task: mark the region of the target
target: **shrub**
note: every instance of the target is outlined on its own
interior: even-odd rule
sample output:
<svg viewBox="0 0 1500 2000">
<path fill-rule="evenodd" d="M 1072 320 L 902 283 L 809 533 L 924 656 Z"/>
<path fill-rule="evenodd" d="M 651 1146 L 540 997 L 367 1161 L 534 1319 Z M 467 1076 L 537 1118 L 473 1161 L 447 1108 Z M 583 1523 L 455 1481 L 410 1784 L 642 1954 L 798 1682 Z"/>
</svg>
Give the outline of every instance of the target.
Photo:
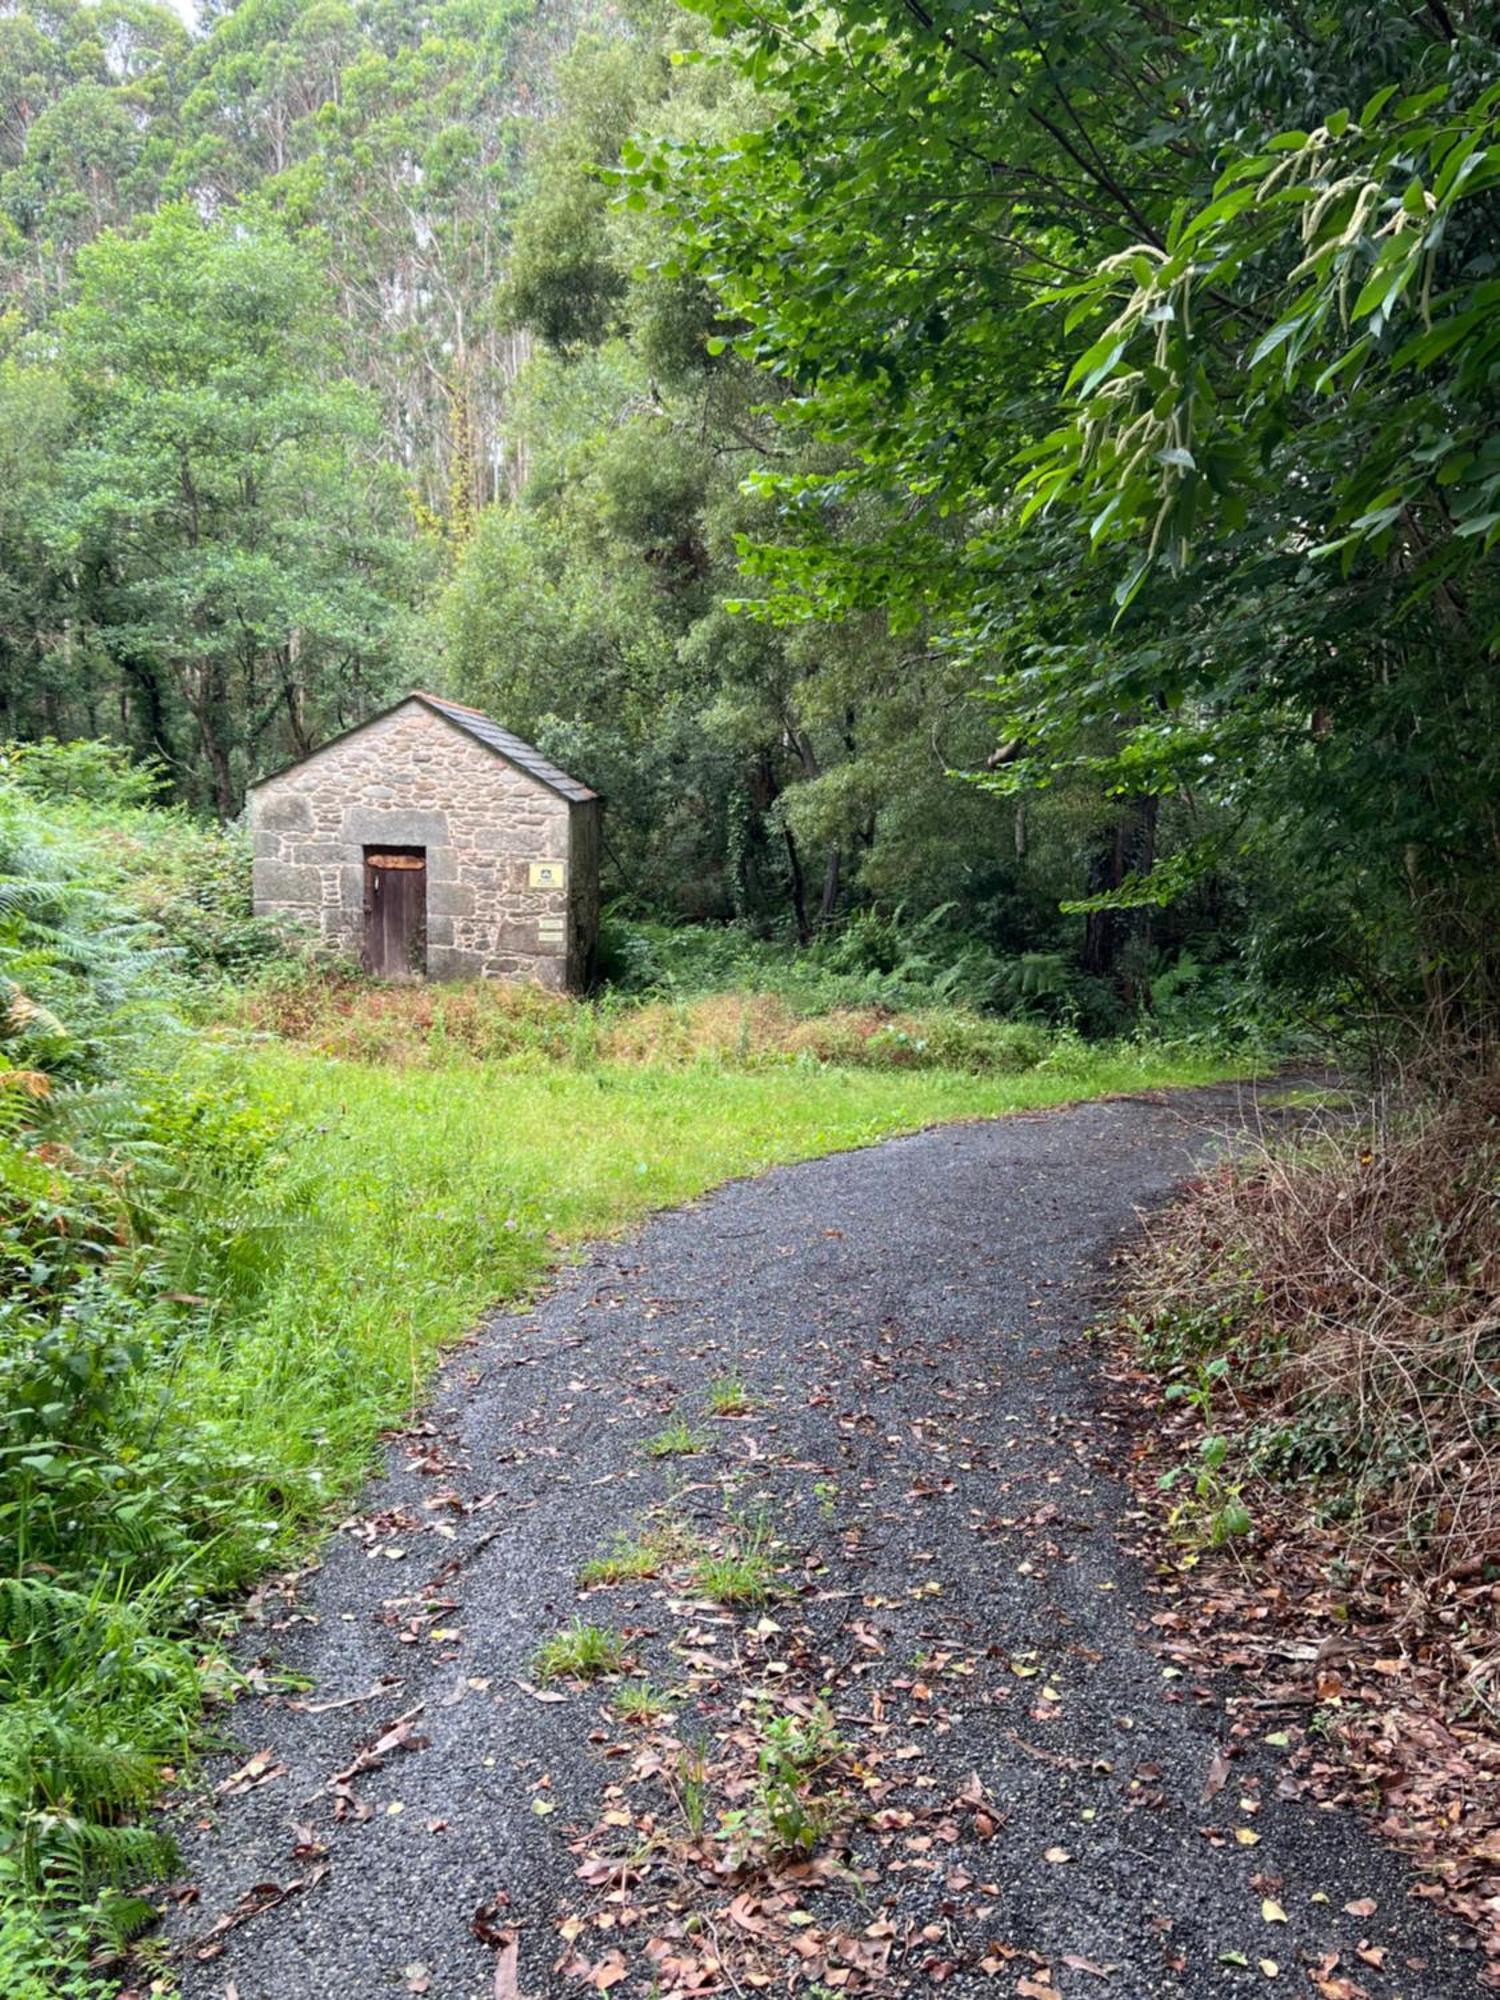
<svg viewBox="0 0 1500 2000">
<path fill-rule="evenodd" d="M 0 781 L 8 781 L 26 792 L 48 800 L 75 799 L 110 807 L 140 807 L 158 802 L 163 788 L 163 771 L 156 763 L 137 761 L 127 748 L 95 739 L 60 742 L 47 737 L 39 741 L 0 743 Z"/>
</svg>

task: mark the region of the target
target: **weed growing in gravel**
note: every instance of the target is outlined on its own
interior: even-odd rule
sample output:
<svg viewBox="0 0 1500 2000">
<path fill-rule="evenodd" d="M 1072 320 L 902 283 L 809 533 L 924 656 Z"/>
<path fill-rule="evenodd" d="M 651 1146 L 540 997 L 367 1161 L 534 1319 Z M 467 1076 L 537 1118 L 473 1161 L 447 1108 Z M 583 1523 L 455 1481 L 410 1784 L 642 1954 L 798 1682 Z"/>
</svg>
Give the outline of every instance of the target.
<svg viewBox="0 0 1500 2000">
<path fill-rule="evenodd" d="M 534 1673 L 540 1681 L 563 1678 L 591 1679 L 621 1671 L 626 1663 L 627 1651 L 624 1639 L 611 1629 L 575 1619 L 570 1626 L 543 1643 L 534 1659 Z"/>
<path fill-rule="evenodd" d="M 818 1793 L 813 1786 L 817 1775 L 840 1756 L 844 1749 L 827 1706 L 819 1701 L 807 1715 L 762 1711 L 757 1724 L 759 1739 L 755 1785 L 749 1802 L 723 1815 L 720 1828 L 732 1850 L 744 1857 L 756 1851 L 769 1855 L 810 1856 L 830 1831 L 837 1815 L 834 1797 Z"/>
<path fill-rule="evenodd" d="M 621 1721 L 647 1724 L 669 1712 L 669 1698 L 654 1687 L 647 1679 L 622 1683 L 611 1696 L 611 1709 Z"/>
<path fill-rule="evenodd" d="M 829 1707 L 819 1699 L 807 1714 L 763 1712 L 759 1724 L 761 1769 L 789 1782 L 807 1777 L 839 1757 L 845 1749 Z"/>
<path fill-rule="evenodd" d="M 831 1802 L 783 1781 L 760 1776 L 751 1804 L 724 1814 L 720 1826 L 732 1852 L 743 1855 L 758 1849 L 771 1856 L 790 1855 L 805 1857 L 812 1854 L 833 1825 L 834 1814 Z"/>
<path fill-rule="evenodd" d="M 755 1406 L 738 1374 L 711 1382 L 707 1397 L 708 1412 L 714 1417 L 731 1417 L 749 1414 Z"/>
<path fill-rule="evenodd" d="M 707 1449 L 707 1441 L 699 1437 L 684 1419 L 676 1418 L 646 1442 L 642 1448 L 646 1456 L 657 1459 L 696 1455 Z"/>
<path fill-rule="evenodd" d="M 679 1754 L 677 1776 L 683 1814 L 690 1833 L 695 1840 L 701 1836 L 706 1822 L 708 1797 L 708 1763 L 706 1750 L 701 1741 L 683 1744 Z"/>
<path fill-rule="evenodd" d="M 655 1577 L 675 1560 L 681 1560 L 691 1553 L 691 1540 L 679 1524 L 669 1522 L 656 1524 L 636 1536 L 624 1530 L 617 1534 L 608 1554 L 588 1560 L 580 1569 L 578 1581 L 581 1587 L 587 1588 Z"/>
<path fill-rule="evenodd" d="M 762 1603 L 773 1594 L 775 1584 L 774 1573 L 768 1560 L 761 1554 L 745 1555 L 707 1555 L 699 1561 L 694 1574 L 695 1587 L 704 1595 L 723 1605 L 750 1605 Z"/>
</svg>

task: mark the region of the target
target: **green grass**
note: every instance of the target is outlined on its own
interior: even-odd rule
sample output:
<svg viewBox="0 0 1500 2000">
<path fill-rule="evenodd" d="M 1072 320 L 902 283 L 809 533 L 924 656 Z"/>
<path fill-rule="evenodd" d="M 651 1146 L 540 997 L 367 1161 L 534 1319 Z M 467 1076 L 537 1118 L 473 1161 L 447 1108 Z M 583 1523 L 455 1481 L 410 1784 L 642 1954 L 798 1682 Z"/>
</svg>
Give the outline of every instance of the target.
<svg viewBox="0 0 1500 2000">
<path fill-rule="evenodd" d="M 648 1723 L 670 1712 L 670 1698 L 657 1689 L 646 1679 L 622 1683 L 612 1694 L 610 1706 L 616 1716 L 625 1722 Z"/>
<path fill-rule="evenodd" d="M 766 1520 L 732 1517 L 727 1547 L 703 1552 L 694 1566 L 693 1584 L 701 1594 L 727 1606 L 761 1604 L 778 1591 L 772 1532 Z"/>
<path fill-rule="evenodd" d="M 683 1560 L 691 1551 L 691 1540 L 677 1523 L 656 1524 L 637 1534 L 626 1531 L 617 1534 L 607 1552 L 584 1563 L 578 1574 L 579 1586 L 585 1589 L 653 1578 L 673 1562 Z"/>
<path fill-rule="evenodd" d="M 265 1495 L 266 1517 L 284 1525 L 315 1514 L 364 1467 L 379 1432 L 420 1397 L 437 1354 L 492 1304 L 521 1301 L 575 1245 L 638 1222 L 654 1209 L 689 1200 L 725 1180 L 942 1122 L 1064 1103 L 1082 1096 L 1214 1080 L 1227 1065 L 1150 1051 L 1082 1057 L 1065 1071 L 979 1078 L 943 1072 L 662 1070 L 631 1068 L 520 1070 L 461 1063 L 450 1069 L 385 1070 L 268 1045 L 243 1058 L 253 1083 L 289 1105 L 308 1137 L 294 1152 L 281 1215 L 283 1276 L 248 1323 L 192 1351 L 180 1369 L 176 1408 L 211 1422 L 223 1446 L 275 1464 L 278 1492 Z"/>
<path fill-rule="evenodd" d="M 562 1678 L 589 1680 L 622 1671 L 628 1656 L 625 1639 L 611 1629 L 575 1619 L 569 1627 L 545 1641 L 534 1657 L 533 1668 L 538 1679 L 544 1681 Z"/>
<path fill-rule="evenodd" d="M 694 1569 L 694 1585 L 702 1595 L 727 1606 L 761 1604 L 773 1594 L 776 1586 L 774 1568 L 767 1555 L 758 1551 L 705 1556 Z"/>
<path fill-rule="evenodd" d="M 751 1413 L 754 1405 L 742 1381 L 736 1376 L 717 1380 L 710 1384 L 707 1396 L 707 1408 L 710 1415 L 717 1417 L 731 1417 Z"/>
<path fill-rule="evenodd" d="M 654 1459 L 667 1459 L 698 1454 L 708 1449 L 708 1441 L 698 1435 L 683 1418 L 675 1418 L 641 1447 L 645 1455 Z"/>
</svg>

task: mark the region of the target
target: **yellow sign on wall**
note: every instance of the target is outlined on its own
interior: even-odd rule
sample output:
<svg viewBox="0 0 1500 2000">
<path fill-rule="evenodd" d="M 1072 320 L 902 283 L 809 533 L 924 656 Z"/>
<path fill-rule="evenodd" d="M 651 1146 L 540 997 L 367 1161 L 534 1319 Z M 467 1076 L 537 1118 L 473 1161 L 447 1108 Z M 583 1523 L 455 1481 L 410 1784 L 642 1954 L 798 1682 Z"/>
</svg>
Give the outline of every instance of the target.
<svg viewBox="0 0 1500 2000">
<path fill-rule="evenodd" d="M 549 889 L 563 889 L 566 885 L 566 863 L 561 860 L 531 861 L 529 868 L 529 883 L 532 888 Z"/>
</svg>

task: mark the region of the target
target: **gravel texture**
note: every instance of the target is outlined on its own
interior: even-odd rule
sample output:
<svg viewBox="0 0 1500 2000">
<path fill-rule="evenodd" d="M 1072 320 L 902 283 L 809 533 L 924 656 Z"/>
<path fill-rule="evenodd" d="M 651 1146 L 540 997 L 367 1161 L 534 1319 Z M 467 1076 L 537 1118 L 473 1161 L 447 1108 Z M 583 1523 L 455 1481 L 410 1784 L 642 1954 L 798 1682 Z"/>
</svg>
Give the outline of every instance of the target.
<svg viewBox="0 0 1500 2000">
<path fill-rule="evenodd" d="M 916 1809 L 915 1832 L 858 1830 L 845 1852 L 865 1879 L 808 1890 L 820 1927 L 890 1926 L 898 1945 L 883 1969 L 847 1990 L 1198 1996 L 1256 1990 L 1408 1998 L 1475 1992 L 1475 1960 L 1360 1821 L 1278 1793 L 1279 1750 L 1254 1739 L 1207 1797 L 1227 1692 L 1175 1678 L 1150 1643 L 1150 1577 L 1121 1547 L 1131 1504 L 1115 1470 L 1127 1445 L 1098 1415 L 1085 1327 L 1109 1249 L 1241 1115 L 1234 1092 L 1201 1092 L 946 1128 L 740 1182 L 590 1254 L 527 1316 L 498 1315 L 448 1361 L 425 1422 L 402 1437 L 315 1574 L 264 1594 L 247 1641 L 268 1662 L 266 1688 L 229 1718 L 243 1751 L 206 1774 L 220 1788 L 255 1754 L 249 1777 L 173 1811 L 195 1896 L 170 1921 L 185 2000 L 491 1999 L 497 1953 L 470 1928 L 475 1908 L 496 1898 L 519 1934 L 521 1994 L 588 1993 L 560 1964 L 559 1920 L 591 1908 L 576 1853 L 622 1770 L 604 1754 L 622 1733 L 598 1687 L 536 1699 L 535 1648 L 578 1613 L 623 1628 L 653 1681 L 683 1689 L 709 1737 L 727 1725 L 736 1689 L 702 1667 L 703 1653 L 732 1657 L 767 1686 L 778 1638 L 750 1632 L 763 1613 L 694 1611 L 660 1581 L 578 1595 L 578 1565 L 664 1501 L 707 1533 L 732 1510 L 772 1526 L 790 1593 L 770 1606 L 774 1624 L 807 1632 L 835 1707 L 894 1788 L 874 1796 Z M 640 1448 L 675 1411 L 712 1439 L 706 1455 L 654 1462 Z M 402 1716 L 425 1742 L 328 1788 L 385 1727 Z M 710 1381 L 740 1377 L 756 1407 L 733 1419 L 704 1415 Z M 298 1880 L 310 1884 L 214 1936 L 215 1922 Z M 636 1939 L 622 1996 L 648 1993 Z M 608 1939 L 586 1931 L 577 1950 L 596 1962 Z"/>
</svg>

